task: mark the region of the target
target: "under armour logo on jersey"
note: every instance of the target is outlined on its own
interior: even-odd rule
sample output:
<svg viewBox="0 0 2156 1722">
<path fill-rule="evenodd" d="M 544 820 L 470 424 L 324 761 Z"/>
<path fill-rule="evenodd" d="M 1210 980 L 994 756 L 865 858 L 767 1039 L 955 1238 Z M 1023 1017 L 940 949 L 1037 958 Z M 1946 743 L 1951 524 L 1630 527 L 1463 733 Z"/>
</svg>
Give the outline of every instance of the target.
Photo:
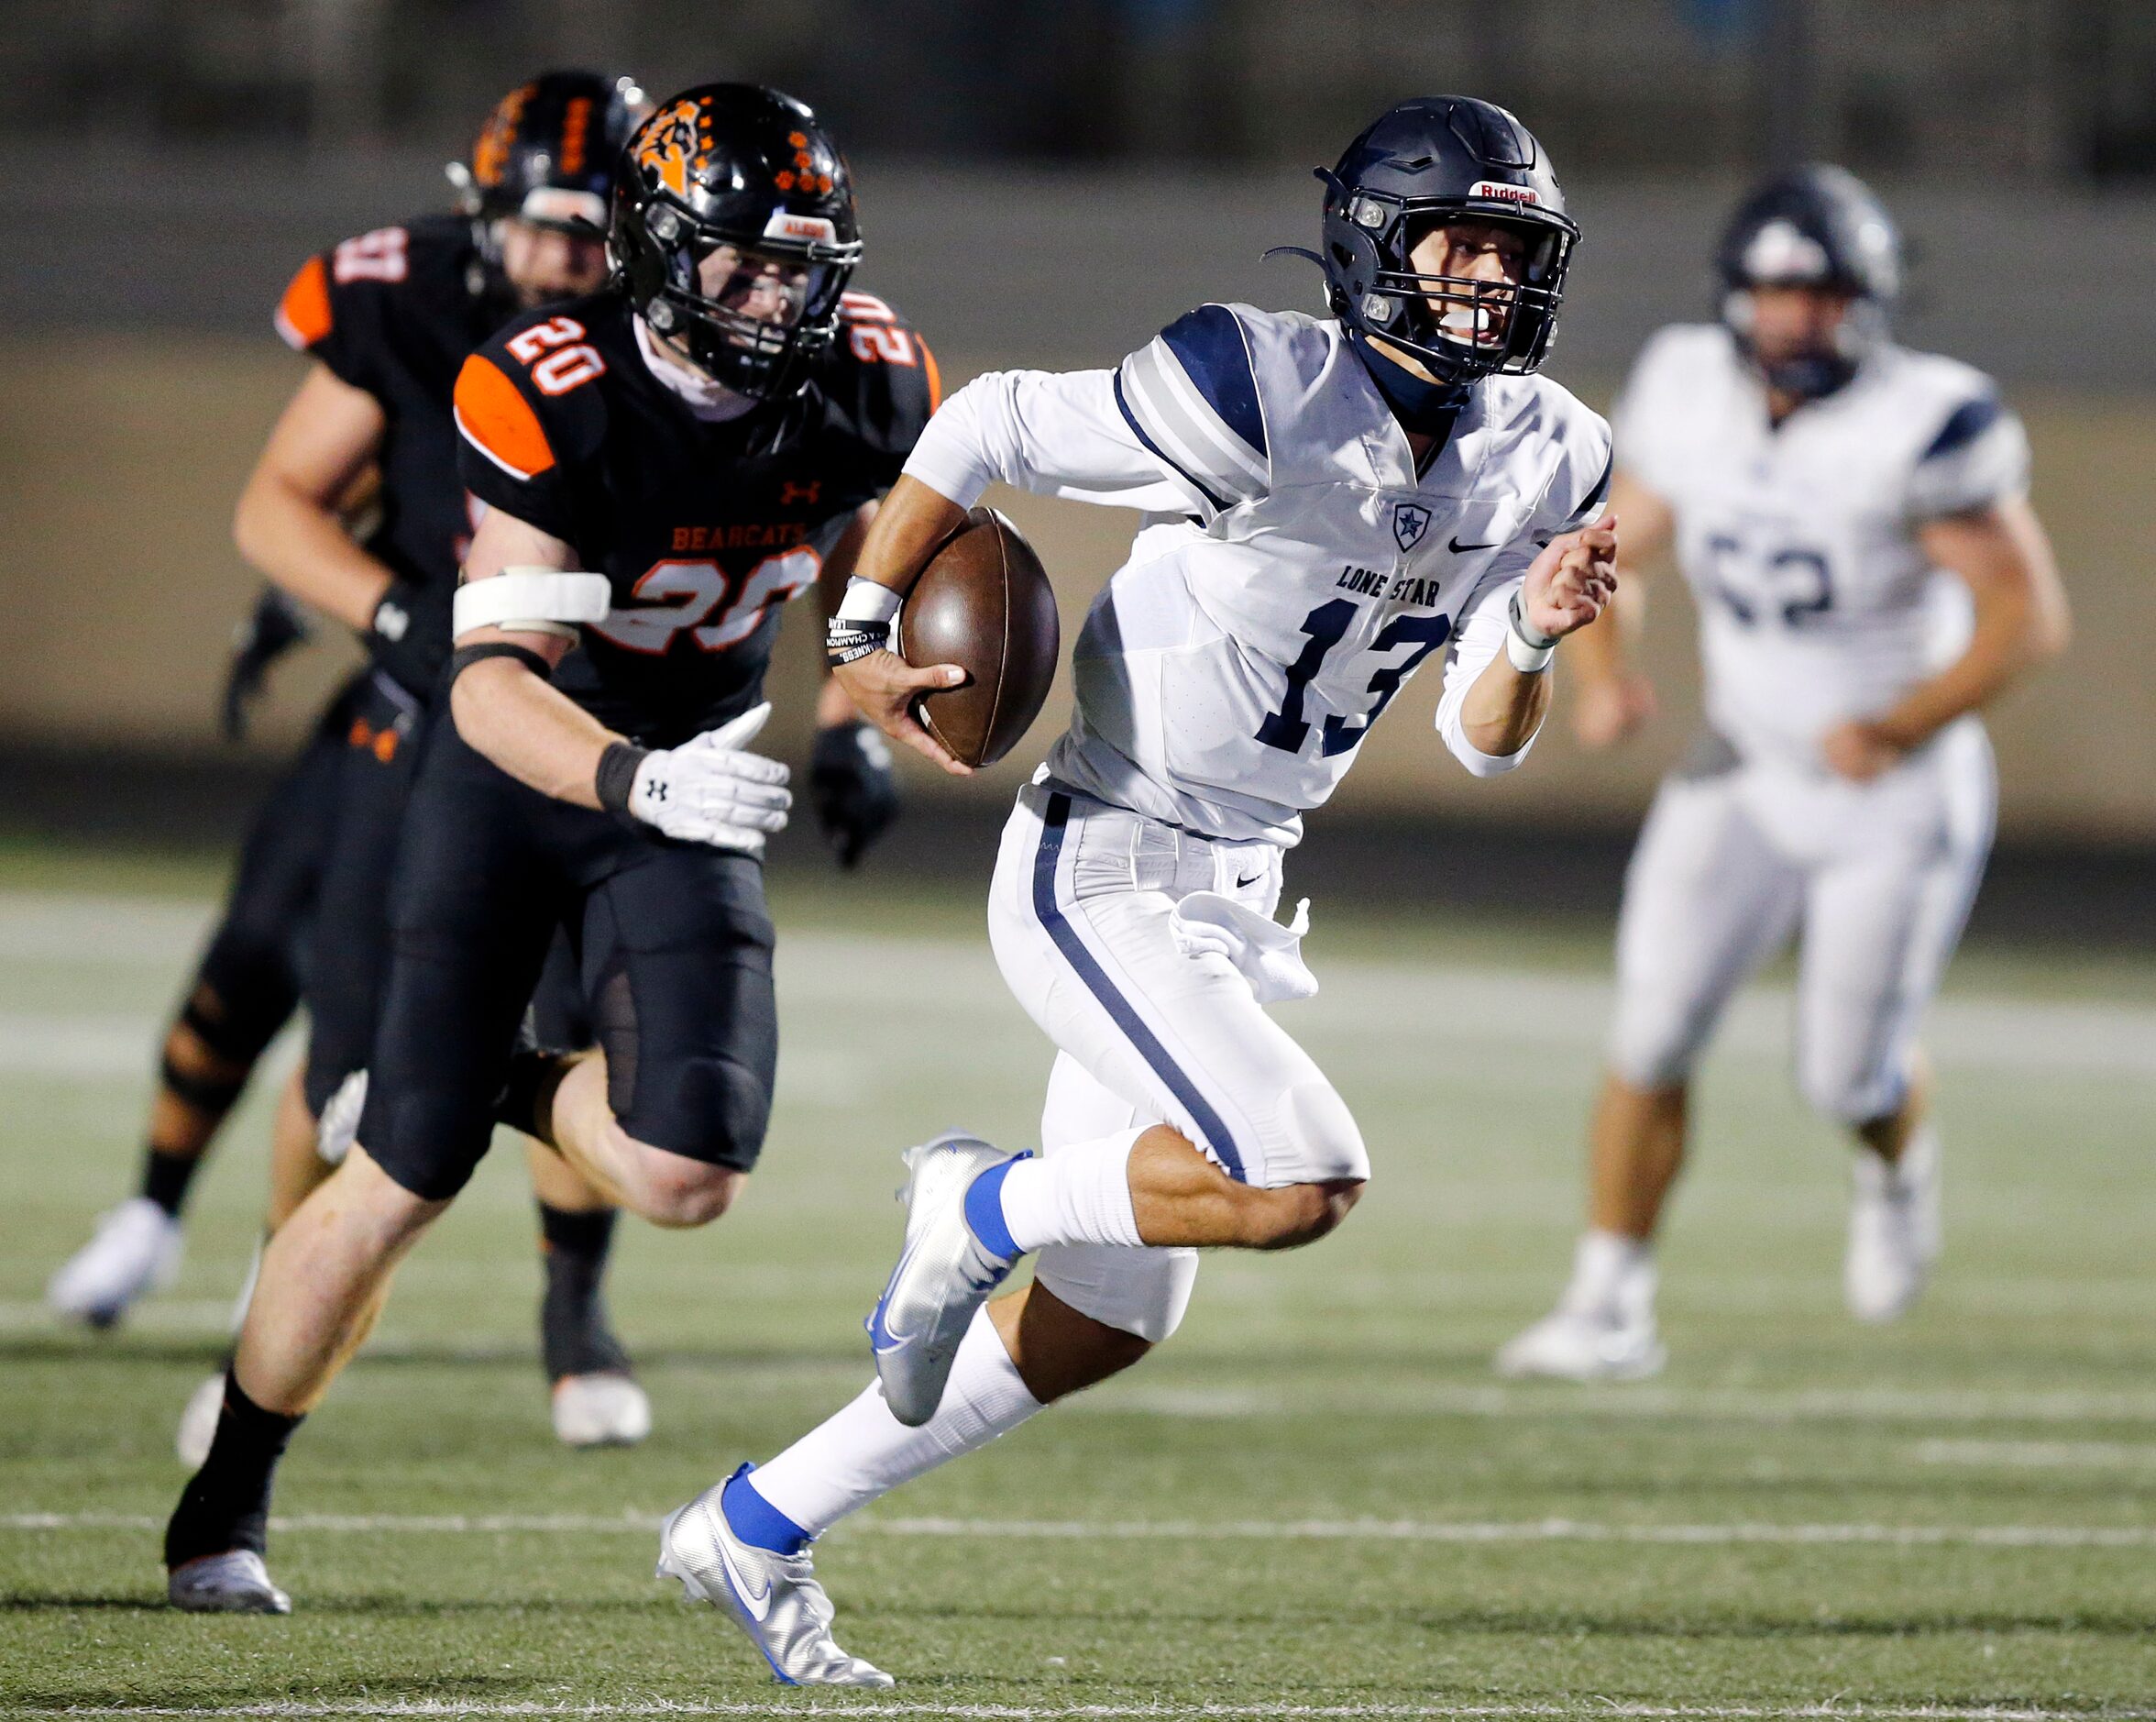
<svg viewBox="0 0 2156 1722">
<path fill-rule="evenodd" d="M 1412 550 L 1424 535 L 1433 518 L 1431 511 L 1423 505 L 1404 502 L 1396 505 L 1392 532 L 1402 551 Z"/>
<path fill-rule="evenodd" d="M 814 506 L 820 500 L 820 480 L 797 481 L 788 480 L 783 483 L 779 501 L 782 506 L 802 501 Z"/>
</svg>

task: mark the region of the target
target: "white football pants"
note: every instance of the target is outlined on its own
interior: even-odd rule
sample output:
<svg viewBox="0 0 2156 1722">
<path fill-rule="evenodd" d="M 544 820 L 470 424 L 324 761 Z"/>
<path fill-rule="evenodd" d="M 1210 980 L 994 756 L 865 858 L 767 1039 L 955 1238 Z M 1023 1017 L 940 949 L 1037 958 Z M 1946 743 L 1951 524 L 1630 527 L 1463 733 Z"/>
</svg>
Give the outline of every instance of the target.
<svg viewBox="0 0 2156 1722">
<path fill-rule="evenodd" d="M 1618 938 L 1618 988 L 1610 1056 L 1616 1074 L 1640 1087 L 1685 1081 L 1732 993 L 1800 927 L 1796 1078 L 1806 1101 L 1828 1119 L 1854 1125 L 1891 1114 L 1904 1098 L 1918 1026 L 1964 928 L 1992 840 L 1996 787 L 1991 750 L 1981 725 L 1971 718 L 1949 726 L 1932 745 L 1867 786 L 1744 763 L 1710 744 L 1662 784 L 1627 870 Z"/>
<path fill-rule="evenodd" d="M 1217 950 L 1188 955 L 1176 932 L 1177 905 L 1197 893 L 1216 893 L 1270 918 L 1282 890 L 1281 850 L 1269 843 L 1213 841 L 1040 782 L 1025 788 L 1005 831 L 989 900 L 990 940 L 1002 974 L 1022 1005 L 1059 1048 L 1043 1110 L 1043 1152 L 1151 1121 L 1172 1125 L 1232 1176 L 1259 1187 L 1369 1177 L 1369 1156 L 1346 1105 L 1306 1053 L 1266 1013 L 1244 972 Z M 1151 1340 L 1164 1339 L 1181 1319 L 1196 1269 L 1195 1251 L 1058 1245 L 1039 1253 L 1035 1278 L 1082 1314 Z"/>
</svg>

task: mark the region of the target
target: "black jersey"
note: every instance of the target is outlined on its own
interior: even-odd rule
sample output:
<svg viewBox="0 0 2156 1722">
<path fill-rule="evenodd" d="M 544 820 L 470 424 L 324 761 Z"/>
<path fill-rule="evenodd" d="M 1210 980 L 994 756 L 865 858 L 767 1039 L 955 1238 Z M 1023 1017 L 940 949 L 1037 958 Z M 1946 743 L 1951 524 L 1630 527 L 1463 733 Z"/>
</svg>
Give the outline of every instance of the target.
<svg viewBox="0 0 2156 1722">
<path fill-rule="evenodd" d="M 581 630 L 581 645 L 557 668 L 555 684 L 608 725 L 650 745 L 674 745 L 756 703 L 785 602 L 810 586 L 858 507 L 890 487 L 939 400 L 935 360 L 921 339 L 888 305 L 866 293 L 845 294 L 839 339 L 798 394 L 720 424 L 701 419 L 649 369 L 624 297 L 605 291 L 514 320 L 466 361 L 456 392 L 462 477 L 472 496 L 573 546 L 584 570 L 606 574 L 613 587 L 610 616 Z"/>
<path fill-rule="evenodd" d="M 414 624 L 438 632 L 446 652 L 450 628 L 450 602 L 473 526 L 471 506 L 457 475 L 451 395 L 461 363 L 515 308 L 480 265 L 468 220 L 439 214 L 356 237 L 309 260 L 289 286 L 277 312 L 276 326 L 289 344 L 320 360 L 340 380 L 374 396 L 387 418 L 380 454 L 381 518 L 364 547 L 419 591 Z"/>
</svg>

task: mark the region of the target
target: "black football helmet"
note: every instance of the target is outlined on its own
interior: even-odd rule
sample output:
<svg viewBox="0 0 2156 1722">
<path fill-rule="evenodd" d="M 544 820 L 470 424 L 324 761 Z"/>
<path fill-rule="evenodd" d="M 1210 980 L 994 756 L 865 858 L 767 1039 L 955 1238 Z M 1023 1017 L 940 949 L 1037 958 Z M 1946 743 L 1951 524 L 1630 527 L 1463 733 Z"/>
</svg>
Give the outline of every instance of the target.
<svg viewBox="0 0 2156 1722">
<path fill-rule="evenodd" d="M 736 83 L 692 87 L 663 104 L 638 129 L 627 147 L 614 192 L 610 243 L 615 269 L 633 308 L 654 330 L 682 344 L 698 366 L 731 390 L 755 400 L 777 399 L 800 384 L 805 362 L 829 348 L 835 337 L 841 296 L 862 252 L 849 168 L 809 107 L 773 89 Z"/>
<path fill-rule="evenodd" d="M 1731 217 L 1717 250 L 1723 322 L 1769 385 L 1807 400 L 1832 393 L 1850 381 L 1867 354 L 1886 337 L 1888 314 L 1901 289 L 1902 250 L 1896 225 L 1876 195 L 1856 177 L 1838 166 L 1814 164 L 1776 175 L 1754 188 Z M 1832 348 L 1764 364 L 1752 345 L 1752 289 L 1777 285 L 1812 286 L 1846 293 L 1852 302 Z"/>
<path fill-rule="evenodd" d="M 1461 386 L 1492 374 L 1526 374 L 1537 370 L 1549 351 L 1578 227 L 1566 215 L 1562 192 L 1540 144 L 1508 111 L 1476 98 L 1443 95 L 1412 99 L 1392 108 L 1354 138 L 1334 169 L 1316 171 L 1325 184 L 1321 257 L 1332 311 L 1358 337 L 1378 337 L 1415 357 L 1441 381 Z M 1430 230 L 1455 221 L 1486 222 L 1518 229 L 1528 244 L 1522 281 L 1512 283 L 1417 272 L 1410 254 Z"/>
<path fill-rule="evenodd" d="M 599 238 L 606 234 L 614 169 L 630 131 L 650 108 L 635 80 L 578 70 L 548 72 L 505 96 L 493 109 L 475 142 L 469 163 L 450 163 L 447 175 L 457 189 L 459 211 L 473 219 L 483 254 L 495 259 L 494 224 L 507 216 Z"/>
</svg>

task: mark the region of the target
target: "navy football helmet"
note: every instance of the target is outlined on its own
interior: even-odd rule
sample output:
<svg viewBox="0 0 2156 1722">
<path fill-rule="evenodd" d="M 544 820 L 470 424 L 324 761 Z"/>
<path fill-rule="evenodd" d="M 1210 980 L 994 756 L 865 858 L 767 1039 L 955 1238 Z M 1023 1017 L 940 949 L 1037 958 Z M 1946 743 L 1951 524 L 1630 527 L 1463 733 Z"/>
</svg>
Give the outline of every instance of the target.
<svg viewBox="0 0 2156 1722">
<path fill-rule="evenodd" d="M 680 342 L 698 367 L 735 392 L 755 399 L 775 399 L 799 386 L 805 361 L 829 349 L 835 338 L 841 296 L 862 252 L 849 168 L 811 109 L 776 90 L 749 84 L 715 83 L 694 87 L 663 104 L 631 138 L 615 189 L 610 242 L 615 268 L 634 309 L 655 330 Z"/>
<path fill-rule="evenodd" d="M 478 231 L 482 251 L 495 259 L 494 223 L 508 217 L 600 238 L 605 236 L 614 170 L 629 133 L 650 108 L 635 80 L 578 70 L 546 72 L 506 95 L 493 109 L 475 143 L 469 163 L 451 163 L 447 174 L 459 192 L 459 211 L 472 218 Z"/>
<path fill-rule="evenodd" d="M 1460 386 L 1492 374 L 1526 374 L 1539 368 L 1550 348 L 1578 227 L 1566 215 L 1563 194 L 1540 143 L 1507 110 L 1471 97 L 1445 95 L 1410 99 L 1382 116 L 1351 142 L 1335 168 L 1316 174 L 1325 184 L 1321 257 L 1332 310 L 1357 337 L 1379 337 L 1419 359 L 1440 381 Z M 1411 253 L 1431 230 L 1456 222 L 1487 223 L 1517 230 L 1526 243 L 1522 278 L 1517 283 L 1416 271 Z"/>
<path fill-rule="evenodd" d="M 1769 385 L 1805 400 L 1824 396 L 1847 384 L 1869 352 L 1886 336 L 1887 315 L 1903 281 L 1901 246 L 1896 225 L 1876 195 L 1857 177 L 1834 165 L 1809 165 L 1772 177 L 1753 190 L 1730 219 L 1717 251 L 1723 322 Z M 1840 292 L 1852 301 L 1830 348 L 1764 363 L 1752 345 L 1752 289 L 1767 286 L 1805 286 Z"/>
</svg>

